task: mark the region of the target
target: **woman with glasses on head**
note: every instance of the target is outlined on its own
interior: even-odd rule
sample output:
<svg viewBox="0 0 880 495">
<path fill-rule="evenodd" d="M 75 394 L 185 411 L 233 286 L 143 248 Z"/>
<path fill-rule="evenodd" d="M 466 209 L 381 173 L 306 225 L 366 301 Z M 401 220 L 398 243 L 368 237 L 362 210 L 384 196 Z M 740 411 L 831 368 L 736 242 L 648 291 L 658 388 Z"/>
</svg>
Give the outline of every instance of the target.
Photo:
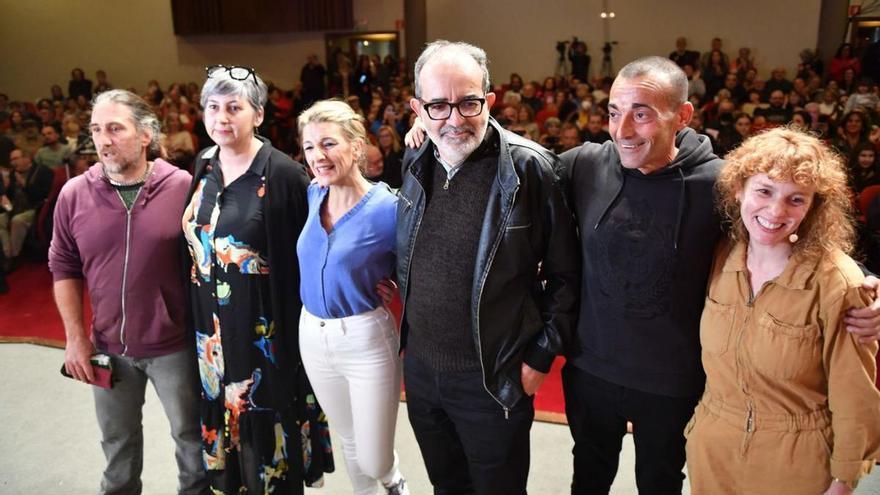
<svg viewBox="0 0 880 495">
<path fill-rule="evenodd" d="M 376 494 L 378 480 L 389 494 L 400 495 L 409 493 L 398 467 L 398 460 L 393 448 L 401 381 L 401 364 L 396 323 L 377 291 L 382 280 L 391 277 L 396 263 L 395 240 L 397 198 L 384 183 L 370 183 L 362 174 L 368 144 L 363 118 L 340 100 L 319 101 L 299 115 L 298 126 L 305 158 L 316 179 L 308 188 L 309 215 L 296 247 L 302 276 L 301 294 L 303 305 L 299 333 L 304 365 L 317 396 L 341 439 L 345 461 L 355 495 Z"/>
<path fill-rule="evenodd" d="M 263 119 L 268 88 L 251 68 L 210 66 L 201 93 L 205 127 L 215 144 L 199 154 L 182 222 L 191 257 L 190 298 L 201 380 L 203 460 L 215 493 L 303 493 L 302 484 L 318 483 L 324 471 L 333 471 L 327 432 L 301 366 L 298 343 L 297 320 L 300 308 L 299 269 L 295 255 L 296 240 L 307 216 L 306 190 L 309 180 L 304 168 L 254 133 Z"/>
</svg>

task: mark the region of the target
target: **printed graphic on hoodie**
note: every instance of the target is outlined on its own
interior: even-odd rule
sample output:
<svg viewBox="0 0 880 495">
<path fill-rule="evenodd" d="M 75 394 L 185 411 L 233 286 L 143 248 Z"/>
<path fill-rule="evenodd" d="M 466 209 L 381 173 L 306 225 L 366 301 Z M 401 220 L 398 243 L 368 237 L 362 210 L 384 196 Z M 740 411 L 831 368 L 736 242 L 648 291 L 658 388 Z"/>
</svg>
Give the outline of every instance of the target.
<svg viewBox="0 0 880 495">
<path fill-rule="evenodd" d="M 607 233 L 597 239 L 595 255 L 598 259 L 600 290 L 607 298 L 607 302 L 621 309 L 629 318 L 648 319 L 669 311 L 671 282 L 676 265 L 673 242 L 674 227 L 664 223 L 665 217 L 660 217 L 656 206 L 646 199 L 623 198 L 616 208 L 610 212 L 604 224 L 599 227 Z"/>
</svg>

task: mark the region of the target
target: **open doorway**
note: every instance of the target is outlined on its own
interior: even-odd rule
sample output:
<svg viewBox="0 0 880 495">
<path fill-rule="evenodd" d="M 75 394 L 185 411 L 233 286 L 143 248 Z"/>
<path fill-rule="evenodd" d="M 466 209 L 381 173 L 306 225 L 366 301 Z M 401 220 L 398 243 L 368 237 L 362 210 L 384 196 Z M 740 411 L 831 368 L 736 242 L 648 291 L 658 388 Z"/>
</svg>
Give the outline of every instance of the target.
<svg viewBox="0 0 880 495">
<path fill-rule="evenodd" d="M 363 57 L 384 62 L 388 56 L 396 62 L 399 58 L 399 32 L 350 32 L 348 33 L 329 33 L 325 35 L 325 52 L 329 73 L 339 72 L 339 68 L 357 71 L 357 64 Z"/>
<path fill-rule="evenodd" d="M 397 66 L 399 59 L 399 32 L 363 32 L 329 33 L 325 35 L 325 44 L 329 89 L 331 96 L 358 96 L 364 108 L 369 107 L 372 90 L 377 87 L 388 87 L 390 77 L 397 72 Z"/>
<path fill-rule="evenodd" d="M 861 17 L 851 19 L 852 25 L 850 42 L 856 49 L 859 52 L 870 44 L 880 42 L 880 17 Z"/>
<path fill-rule="evenodd" d="M 372 56 L 377 54 L 382 60 L 389 54 L 395 59 L 399 58 L 399 34 L 395 32 L 350 32 L 346 33 L 329 33 L 325 35 L 325 44 L 328 63 L 332 61 L 339 52 L 345 53 L 353 63 L 362 55 Z"/>
</svg>

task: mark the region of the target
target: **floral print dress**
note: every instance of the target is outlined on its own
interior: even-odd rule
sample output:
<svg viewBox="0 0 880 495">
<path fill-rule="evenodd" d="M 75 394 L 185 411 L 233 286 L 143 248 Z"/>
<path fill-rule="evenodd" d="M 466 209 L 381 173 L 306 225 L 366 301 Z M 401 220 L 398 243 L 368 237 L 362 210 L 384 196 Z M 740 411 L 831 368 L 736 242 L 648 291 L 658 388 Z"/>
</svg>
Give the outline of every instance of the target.
<svg viewBox="0 0 880 495">
<path fill-rule="evenodd" d="M 214 493 L 288 493 L 289 446 L 293 446 L 293 462 L 300 462 L 300 437 L 283 372 L 277 367 L 275 334 L 269 284 L 269 266 L 266 258 L 267 242 L 262 199 L 266 191 L 263 160 L 255 160 L 249 170 L 224 188 L 220 167 L 215 158 L 197 184 L 184 215 L 184 231 L 192 261 L 190 288 L 201 384 L 201 422 L 203 445 L 203 459 Z"/>
</svg>

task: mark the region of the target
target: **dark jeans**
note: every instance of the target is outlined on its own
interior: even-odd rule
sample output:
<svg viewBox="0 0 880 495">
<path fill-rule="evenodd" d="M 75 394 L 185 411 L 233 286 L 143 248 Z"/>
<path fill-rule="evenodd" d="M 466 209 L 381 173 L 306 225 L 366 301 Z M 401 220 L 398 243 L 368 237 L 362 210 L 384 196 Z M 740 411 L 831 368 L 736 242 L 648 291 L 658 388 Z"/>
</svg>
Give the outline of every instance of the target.
<svg viewBox="0 0 880 495">
<path fill-rule="evenodd" d="M 404 374 L 408 414 L 436 495 L 493 494 L 514 495 L 525 494 L 529 467 L 530 429 L 534 416 L 533 398 L 523 398 L 509 412 L 507 418 L 501 405 L 490 396 L 483 385 L 481 372 L 437 372 L 422 362 L 408 355 L 404 358 Z"/>
<path fill-rule="evenodd" d="M 636 458 L 636 482 L 640 494 L 680 494 L 685 476 L 682 471 L 685 461 L 685 440 L 683 432 L 700 397 L 677 398 L 652 394 L 610 383 L 567 363 L 562 372 L 567 417 L 574 441 L 574 474 L 571 493 L 575 495 L 588 494 L 607 494 L 616 475 L 623 436 L 626 434 L 626 421 L 632 421 Z"/>
</svg>

